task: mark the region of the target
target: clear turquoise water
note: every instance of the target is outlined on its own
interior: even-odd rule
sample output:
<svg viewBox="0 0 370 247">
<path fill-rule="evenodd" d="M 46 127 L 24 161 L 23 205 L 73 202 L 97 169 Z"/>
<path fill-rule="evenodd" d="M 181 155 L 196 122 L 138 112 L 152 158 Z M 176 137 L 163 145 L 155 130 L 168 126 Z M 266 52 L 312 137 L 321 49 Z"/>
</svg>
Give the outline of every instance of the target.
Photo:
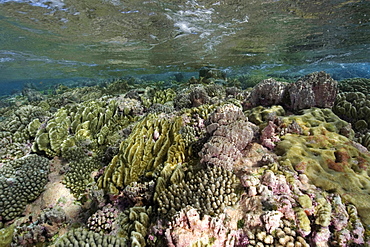
<svg viewBox="0 0 370 247">
<path fill-rule="evenodd" d="M 226 70 L 229 76 L 254 73 L 259 73 L 289 76 L 299 76 L 313 71 L 324 70 L 330 73 L 337 79 L 353 77 L 370 77 L 370 1 L 356 1 L 332 0 L 328 1 L 266 0 L 240 1 L 236 0 L 214 1 L 187 0 L 171 1 L 150 0 L 146 1 L 94 0 L 0 0 L 0 81 L 2 95 L 21 86 L 25 83 L 52 83 L 97 81 L 131 75 L 135 76 L 151 74 L 160 74 L 154 78 L 163 79 L 173 78 L 175 72 L 195 72 L 204 65 L 212 65 Z"/>
</svg>

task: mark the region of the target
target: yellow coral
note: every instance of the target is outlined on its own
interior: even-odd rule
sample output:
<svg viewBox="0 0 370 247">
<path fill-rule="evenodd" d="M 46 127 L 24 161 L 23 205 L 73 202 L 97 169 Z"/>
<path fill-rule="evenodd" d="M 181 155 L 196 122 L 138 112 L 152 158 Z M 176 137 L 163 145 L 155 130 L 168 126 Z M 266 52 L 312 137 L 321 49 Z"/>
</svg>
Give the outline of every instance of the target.
<svg viewBox="0 0 370 247">
<path fill-rule="evenodd" d="M 148 172 L 149 176 L 152 172 L 169 165 L 171 172 L 179 164 L 185 162 L 185 144 L 179 132 L 182 122 L 181 118 L 176 118 L 171 121 L 167 119 L 165 115 L 150 114 L 137 124 L 128 138 L 121 143 L 118 155 L 115 156 L 103 175 L 98 182 L 99 186 L 106 189 L 112 193 L 118 193 L 118 188 L 122 188 L 126 185 L 137 180 Z"/>
</svg>

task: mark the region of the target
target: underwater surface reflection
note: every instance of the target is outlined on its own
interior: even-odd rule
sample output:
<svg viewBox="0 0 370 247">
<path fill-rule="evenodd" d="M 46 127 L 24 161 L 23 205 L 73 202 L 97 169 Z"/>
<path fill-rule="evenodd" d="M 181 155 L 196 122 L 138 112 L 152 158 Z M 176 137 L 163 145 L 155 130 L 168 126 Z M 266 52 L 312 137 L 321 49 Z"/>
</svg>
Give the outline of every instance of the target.
<svg viewBox="0 0 370 247">
<path fill-rule="evenodd" d="M 195 71 L 205 65 L 212 65 L 240 70 L 251 67 L 261 69 L 268 66 L 280 71 L 300 70 L 310 66 L 325 69 L 326 65 L 339 67 L 345 64 L 364 63 L 368 62 L 370 33 L 369 29 L 370 7 L 369 1 L 299 1 L 259 0 L 244 2 L 235 0 L 213 1 L 182 0 L 178 1 L 143 1 L 93 0 L 85 1 L 69 0 L 63 1 L 25 0 L 0 0 L 0 81 L 11 81 L 33 79 L 74 78 L 78 77 L 97 78 L 118 77 L 133 73 L 160 73 L 164 71 Z M 369 75 L 368 65 L 362 76 Z"/>
</svg>

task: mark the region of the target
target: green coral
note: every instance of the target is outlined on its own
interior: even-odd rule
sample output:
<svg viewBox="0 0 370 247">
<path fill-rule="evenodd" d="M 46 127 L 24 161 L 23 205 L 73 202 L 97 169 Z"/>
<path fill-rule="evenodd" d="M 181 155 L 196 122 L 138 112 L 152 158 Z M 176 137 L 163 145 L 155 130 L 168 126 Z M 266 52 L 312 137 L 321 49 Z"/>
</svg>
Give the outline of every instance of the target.
<svg viewBox="0 0 370 247">
<path fill-rule="evenodd" d="M 57 247 L 66 247 L 73 246 L 77 247 L 94 246 L 103 246 L 122 247 L 126 247 L 125 239 L 116 236 L 110 235 L 105 235 L 97 233 L 80 228 L 69 231 L 58 239 L 55 245 Z"/>
<path fill-rule="evenodd" d="M 370 161 L 370 154 L 359 150 L 355 144 L 345 136 L 338 134 L 339 130 L 344 127 L 347 123 L 337 117 L 328 109 L 320 109 L 314 108 L 309 110 L 305 110 L 303 115 L 293 116 L 283 118 L 283 121 L 291 122 L 296 121 L 303 130 L 303 135 L 289 134 L 280 137 L 282 141 L 278 143 L 275 149 L 276 153 L 281 156 L 280 163 L 283 167 L 294 169 L 301 173 L 305 173 L 315 186 L 322 188 L 327 191 L 334 191 L 340 194 L 346 201 L 354 204 L 359 210 L 359 212 L 365 223 L 370 223 L 370 218 L 367 212 L 370 208 L 370 181 L 369 177 L 370 171 L 369 165 Z"/>
<path fill-rule="evenodd" d="M 75 146 L 68 149 L 63 153 L 63 157 L 68 160 L 66 171 L 67 171 L 63 179 L 63 183 L 69 188 L 74 196 L 78 198 L 81 195 L 86 192 L 88 188 L 93 181 L 92 172 L 102 167 L 101 159 L 99 159 L 100 155 L 94 154 L 88 155 L 87 153 L 89 151 L 80 146 Z"/>
<path fill-rule="evenodd" d="M 148 230 L 150 223 L 150 216 L 152 211 L 151 206 L 147 208 L 143 206 L 136 206 L 128 209 L 124 211 L 123 216 L 121 220 L 121 232 L 118 234 L 129 240 L 131 246 L 146 246 L 146 238 Z"/>
<path fill-rule="evenodd" d="M 36 106 L 26 105 L 28 106 L 22 106 L 16 110 L 12 108 L 9 109 L 3 114 L 4 118 L 0 123 L 0 161 L 6 161 L 6 160 L 19 158 L 24 156 L 31 152 L 30 143 L 32 140 L 35 132 L 40 125 L 36 124 L 45 120 L 50 114 L 41 108 Z M 33 123 L 31 127 L 28 126 Z"/>
<path fill-rule="evenodd" d="M 338 95 L 333 108 L 333 112 L 342 118 L 352 123 L 355 129 L 359 131 L 370 127 L 370 99 L 368 95 L 360 92 L 345 92 L 347 93 L 342 93 Z"/>
<path fill-rule="evenodd" d="M 95 145 L 96 149 L 100 147 L 104 148 L 109 145 L 114 145 L 120 139 L 119 130 L 123 128 L 136 119 L 136 117 L 124 114 L 120 112 L 116 100 L 107 101 L 101 100 L 99 101 L 89 101 L 79 105 L 70 105 L 60 108 L 46 124 L 45 127 L 41 128 L 37 131 L 33 148 L 34 152 L 43 151 L 50 156 L 61 155 L 63 150 L 68 148 L 74 146 L 76 142 L 82 139 L 91 141 Z"/>
<path fill-rule="evenodd" d="M 347 79 L 343 80 L 338 83 L 338 87 L 341 93 L 342 92 L 360 92 L 364 94 L 368 94 L 370 91 L 370 79 L 362 78 L 350 78 L 352 79 Z"/>
<path fill-rule="evenodd" d="M 19 108 L 15 110 L 11 110 L 8 112 L 9 116 L 5 115 L 6 119 L 0 123 L 1 136 L 5 133 L 11 133 L 13 141 L 20 142 L 24 142 L 30 140 L 30 135 L 27 127 L 29 123 L 36 119 L 42 122 L 47 118 L 50 114 L 41 108 L 36 106 L 27 105 Z"/>
<path fill-rule="evenodd" d="M 303 209 L 301 208 L 295 208 L 295 211 L 297 219 L 299 229 L 306 233 L 310 233 L 311 232 L 311 228 L 310 221 L 307 215 Z"/>
<path fill-rule="evenodd" d="M 278 105 L 269 107 L 258 106 L 246 111 L 245 110 L 245 114 L 248 118 L 248 120 L 257 125 L 265 124 L 274 117 L 277 116 L 283 116 L 285 115 L 285 111 L 283 107 Z"/>
<path fill-rule="evenodd" d="M 49 160 L 43 157 L 33 154 L 5 163 L 0 169 L 0 188 L 1 192 L 0 197 L 0 216 L 5 220 L 11 220 L 23 212 L 28 202 L 37 198 L 44 188 L 48 180 L 49 164 Z"/>
<path fill-rule="evenodd" d="M 331 204 L 323 197 L 319 197 L 316 199 L 317 205 L 315 208 L 315 212 L 316 218 L 315 223 L 322 226 L 326 227 L 330 225 L 331 221 L 332 209 Z"/>
<path fill-rule="evenodd" d="M 116 155 L 106 169 L 102 177 L 99 178 L 98 183 L 99 187 L 103 188 L 112 193 L 117 193 L 119 189 L 137 180 L 142 176 L 152 176 L 162 170 L 165 165 L 169 165 L 171 169 L 185 161 L 185 144 L 179 132 L 182 122 L 181 118 L 177 117 L 171 120 L 165 114 L 149 114 L 136 125 L 128 138 L 121 143 L 118 155 Z"/>
<path fill-rule="evenodd" d="M 356 132 L 356 140 L 370 150 L 370 144 L 366 137 L 368 132 L 370 134 L 370 99 L 369 95 L 361 92 L 345 92 L 338 95 L 333 108 L 333 112 L 343 119 L 351 123 L 353 127 Z"/>
<path fill-rule="evenodd" d="M 173 100 L 176 95 L 175 91 L 172 89 L 158 90 L 154 90 L 153 88 L 154 92 L 152 95 L 153 96 L 149 98 L 150 105 L 155 104 L 164 104 Z"/>
<path fill-rule="evenodd" d="M 167 215 L 171 216 L 187 206 L 191 206 L 199 210 L 204 214 L 213 215 L 223 212 L 224 208 L 228 206 L 233 206 L 238 201 L 238 197 L 236 193 L 236 189 L 239 182 L 237 178 L 232 172 L 217 166 L 211 167 L 209 166 L 194 173 L 190 172 L 186 173 L 186 180 L 181 175 L 172 181 L 172 184 L 162 190 L 157 198 L 158 208 L 158 212 L 162 215 Z"/>
<path fill-rule="evenodd" d="M 3 247 L 10 247 L 13 237 L 15 226 L 15 224 L 13 224 L 5 228 L 0 229 L 0 246 Z"/>
</svg>

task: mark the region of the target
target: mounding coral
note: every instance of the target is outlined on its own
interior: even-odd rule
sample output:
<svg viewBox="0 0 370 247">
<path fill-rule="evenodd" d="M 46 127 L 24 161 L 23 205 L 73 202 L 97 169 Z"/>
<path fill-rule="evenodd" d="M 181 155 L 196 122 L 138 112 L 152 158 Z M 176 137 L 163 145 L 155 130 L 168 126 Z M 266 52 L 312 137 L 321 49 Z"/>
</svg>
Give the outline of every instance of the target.
<svg viewBox="0 0 370 247">
<path fill-rule="evenodd" d="M 233 104 L 224 104 L 216 109 L 209 117 L 207 126 L 206 127 L 207 131 L 211 136 L 207 142 L 204 145 L 199 155 L 202 163 L 208 163 L 223 167 L 224 169 L 233 170 L 235 166 L 243 164 L 243 154 L 242 152 L 254 138 L 255 134 L 258 130 L 257 126 L 247 120 L 241 109 Z"/>
<path fill-rule="evenodd" d="M 337 88 L 338 82 L 331 78 L 330 75 L 322 71 L 320 72 L 315 72 L 305 76 L 304 77 L 289 85 L 287 90 L 286 103 L 287 107 L 295 111 L 312 107 L 316 107 L 331 108 L 334 104 L 336 97 L 338 89 Z"/>
<path fill-rule="evenodd" d="M 262 81 L 255 86 L 253 88 L 248 99 L 252 106 L 263 106 L 282 105 L 288 109 L 295 111 L 316 107 L 331 108 L 333 105 L 336 98 L 338 83 L 325 72 L 321 71 L 312 73 L 305 76 L 292 83 L 279 82 L 271 78 Z"/>
<path fill-rule="evenodd" d="M 352 79 L 347 79 L 340 81 L 339 80 L 338 87 L 341 93 L 344 92 L 360 92 L 364 94 L 368 94 L 370 90 L 370 79 L 362 78 L 350 78 Z"/>
<path fill-rule="evenodd" d="M 48 181 L 49 165 L 49 159 L 33 154 L 31 154 L 4 164 L 0 164 L 0 187 L 1 191 L 0 198 L 0 217 L 4 220 L 11 220 L 15 218 L 24 211 L 27 204 L 38 197 L 44 188 L 44 187 Z"/>
</svg>

